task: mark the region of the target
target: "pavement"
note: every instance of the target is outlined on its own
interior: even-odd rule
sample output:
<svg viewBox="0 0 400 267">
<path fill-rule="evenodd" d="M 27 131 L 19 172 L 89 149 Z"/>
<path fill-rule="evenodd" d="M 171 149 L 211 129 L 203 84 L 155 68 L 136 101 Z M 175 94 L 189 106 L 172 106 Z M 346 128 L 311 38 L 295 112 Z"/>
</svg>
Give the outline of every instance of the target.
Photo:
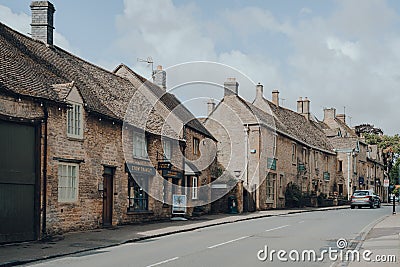
<svg viewBox="0 0 400 267">
<path fill-rule="evenodd" d="M 380 267 L 393 266 L 399 266 L 400 260 L 400 211 L 397 205 L 397 213 L 395 214 L 388 215 L 373 226 L 370 230 L 366 232 L 362 241 L 355 249 L 359 251 L 361 256 L 360 261 L 354 261 L 347 265 L 353 267 L 376 266 Z M 363 254 L 366 253 L 366 259 L 363 259 Z M 367 250 L 371 251 L 370 255 Z"/>
<path fill-rule="evenodd" d="M 186 232 L 217 225 L 226 224 L 266 217 L 299 213 L 343 209 L 348 209 L 348 206 L 340 206 L 336 207 L 314 208 L 257 211 L 259 212 L 240 214 L 211 214 L 193 218 L 187 221 L 169 221 L 130 225 L 124 225 L 113 228 L 105 228 L 82 232 L 78 232 L 68 233 L 62 236 L 56 236 L 49 240 L 19 243 L 4 245 L 0 246 L 0 266 L 11 266 L 31 263 L 36 261 L 45 260 L 53 258 L 87 252 L 102 248 L 106 248 L 143 240 L 172 234 L 182 232 Z M 400 226 L 399 215 L 387 217 L 370 230 L 371 236 L 367 236 L 366 240 L 363 244 L 362 249 L 367 249 L 368 242 L 372 242 L 372 239 L 387 238 L 386 234 L 390 233 L 389 245 L 394 251 L 399 249 L 399 241 L 394 240 L 395 236 L 391 233 L 397 230 L 397 239 Z M 389 241 L 385 239 L 380 241 Z M 386 255 L 388 253 L 385 247 Z"/>
</svg>

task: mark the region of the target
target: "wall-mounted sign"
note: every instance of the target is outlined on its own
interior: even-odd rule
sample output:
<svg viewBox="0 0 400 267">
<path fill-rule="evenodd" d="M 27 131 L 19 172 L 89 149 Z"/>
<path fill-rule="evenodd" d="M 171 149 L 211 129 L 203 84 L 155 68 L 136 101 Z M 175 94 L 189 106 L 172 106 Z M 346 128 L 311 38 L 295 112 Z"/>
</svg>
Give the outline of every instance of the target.
<svg viewBox="0 0 400 267">
<path fill-rule="evenodd" d="M 143 175 L 147 175 L 152 176 L 156 174 L 156 171 L 154 167 L 150 166 L 135 164 L 130 163 L 126 163 L 126 170 L 130 172 L 132 174 Z"/>
<path fill-rule="evenodd" d="M 162 170 L 162 175 L 164 178 L 168 178 L 181 179 L 183 178 L 183 176 L 181 171 L 171 170 Z"/>
<path fill-rule="evenodd" d="M 360 185 L 364 184 L 364 177 L 359 177 L 359 185 Z"/>
<path fill-rule="evenodd" d="M 385 187 L 389 187 L 389 179 L 386 179 L 385 177 L 383 186 Z"/>
<path fill-rule="evenodd" d="M 170 170 L 172 166 L 171 162 L 170 162 L 164 161 L 166 162 L 158 162 L 158 169 L 161 170 Z"/>
<path fill-rule="evenodd" d="M 301 172 L 306 170 L 305 164 L 301 163 L 299 163 L 298 166 L 298 171 Z"/>
<path fill-rule="evenodd" d="M 172 200 L 172 213 L 175 214 L 185 214 L 186 212 L 186 208 L 187 202 L 186 195 L 175 195 L 174 193 Z"/>
</svg>

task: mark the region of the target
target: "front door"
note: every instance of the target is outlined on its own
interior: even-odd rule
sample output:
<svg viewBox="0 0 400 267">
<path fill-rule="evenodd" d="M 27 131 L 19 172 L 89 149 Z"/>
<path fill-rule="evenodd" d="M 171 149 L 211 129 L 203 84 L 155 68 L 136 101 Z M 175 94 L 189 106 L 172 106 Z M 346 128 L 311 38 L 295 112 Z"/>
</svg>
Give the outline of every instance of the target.
<svg viewBox="0 0 400 267">
<path fill-rule="evenodd" d="M 113 193 L 113 176 L 114 170 L 113 168 L 105 167 L 103 177 L 104 177 L 103 182 L 103 226 L 111 226 L 112 224 L 112 215 Z"/>
</svg>

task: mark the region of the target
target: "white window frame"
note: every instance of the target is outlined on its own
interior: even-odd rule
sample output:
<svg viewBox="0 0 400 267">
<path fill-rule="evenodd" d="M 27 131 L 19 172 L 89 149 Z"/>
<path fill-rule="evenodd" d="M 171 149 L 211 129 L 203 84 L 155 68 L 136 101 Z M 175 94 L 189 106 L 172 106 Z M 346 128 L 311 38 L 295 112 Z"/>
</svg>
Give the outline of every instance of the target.
<svg viewBox="0 0 400 267">
<path fill-rule="evenodd" d="M 276 195 L 275 192 L 276 180 L 276 176 L 270 173 L 268 173 L 266 179 L 266 202 L 269 203 L 274 202 L 275 200 Z"/>
<path fill-rule="evenodd" d="M 148 157 L 147 150 L 147 140 L 145 134 L 146 133 L 140 133 L 134 132 L 133 135 L 133 156 L 137 158 L 146 158 Z"/>
<path fill-rule="evenodd" d="M 272 156 L 273 158 L 277 158 L 277 137 L 274 133 L 273 137 L 273 141 Z"/>
<path fill-rule="evenodd" d="M 75 202 L 78 200 L 79 182 L 79 165 L 74 163 L 59 163 L 58 166 L 58 202 L 68 203 L 69 202 Z M 72 190 L 71 196 L 67 196 L 67 189 Z M 68 186 L 68 182 L 65 179 L 71 179 L 69 183 L 72 186 Z M 72 171 L 75 170 L 75 173 Z M 66 171 L 66 173 L 62 172 Z"/>
<path fill-rule="evenodd" d="M 194 200 L 198 199 L 198 177 L 196 176 L 192 176 L 192 199 Z"/>
<path fill-rule="evenodd" d="M 171 160 L 172 156 L 172 142 L 169 140 L 162 140 L 163 153 L 165 161 L 166 160 Z"/>
<path fill-rule="evenodd" d="M 73 107 L 67 110 L 67 135 L 68 137 L 79 138 L 79 139 L 83 138 L 83 106 L 82 104 L 73 102 L 69 102 L 69 104 Z"/>
</svg>

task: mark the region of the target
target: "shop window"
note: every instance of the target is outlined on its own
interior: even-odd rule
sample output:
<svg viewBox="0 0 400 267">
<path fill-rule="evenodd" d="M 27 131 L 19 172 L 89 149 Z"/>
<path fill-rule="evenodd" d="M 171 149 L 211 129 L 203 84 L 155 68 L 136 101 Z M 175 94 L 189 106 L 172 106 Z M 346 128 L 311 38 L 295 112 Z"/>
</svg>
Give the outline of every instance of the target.
<svg viewBox="0 0 400 267">
<path fill-rule="evenodd" d="M 129 180 L 128 185 L 128 189 L 129 211 L 147 211 L 148 209 L 148 195 L 144 188 L 142 183 L 146 182 L 141 180 L 140 184 L 132 177 L 130 177 Z"/>
</svg>

